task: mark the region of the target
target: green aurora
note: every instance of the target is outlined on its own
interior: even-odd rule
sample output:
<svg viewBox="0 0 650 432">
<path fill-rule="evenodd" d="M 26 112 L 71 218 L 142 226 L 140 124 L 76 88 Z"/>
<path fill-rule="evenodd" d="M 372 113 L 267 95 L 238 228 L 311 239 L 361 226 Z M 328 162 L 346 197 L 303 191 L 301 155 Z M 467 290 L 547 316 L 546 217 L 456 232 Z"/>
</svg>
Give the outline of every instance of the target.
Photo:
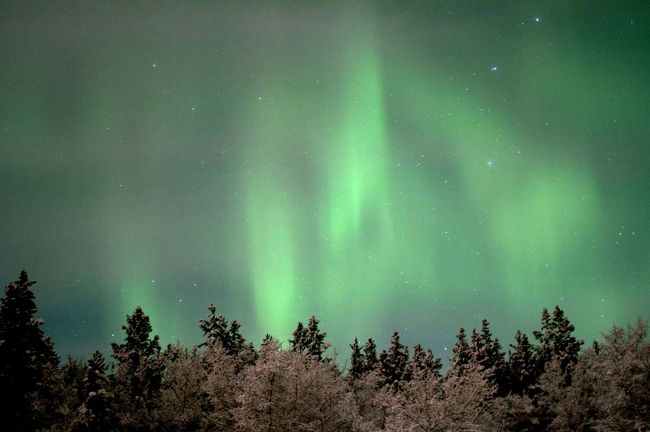
<svg viewBox="0 0 650 432">
<path fill-rule="evenodd" d="M 298 321 L 317 315 L 331 342 L 343 353 L 354 337 L 374 337 L 385 345 L 392 330 L 399 330 L 407 344 L 422 343 L 444 358 L 458 327 L 475 327 L 486 317 L 506 346 L 517 328 L 528 332 L 537 327 L 541 309 L 559 304 L 588 342 L 610 326 L 650 317 L 650 40 L 649 7 L 641 2 L 387 2 L 337 3 L 283 2 L 150 3 L 110 2 L 63 3 L 0 2 L 0 208 L 0 275 L 6 284 L 25 266 L 35 280 L 40 311 L 60 353 L 83 355 L 120 338 L 124 316 L 140 304 L 165 342 L 195 343 L 201 338 L 197 323 L 212 302 L 226 318 L 241 321 L 245 337 L 257 343 L 267 331 L 285 341 Z"/>
</svg>

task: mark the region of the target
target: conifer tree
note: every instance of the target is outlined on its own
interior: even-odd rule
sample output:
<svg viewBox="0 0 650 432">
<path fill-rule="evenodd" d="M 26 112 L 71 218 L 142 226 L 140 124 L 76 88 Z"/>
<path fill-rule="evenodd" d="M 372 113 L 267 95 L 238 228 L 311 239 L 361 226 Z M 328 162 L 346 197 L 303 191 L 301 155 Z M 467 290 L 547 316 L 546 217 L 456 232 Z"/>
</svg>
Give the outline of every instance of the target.
<svg viewBox="0 0 650 432">
<path fill-rule="evenodd" d="M 391 338 L 391 344 L 387 350 L 382 351 L 379 358 L 380 366 L 380 370 L 383 377 L 383 384 L 388 385 L 397 384 L 405 378 L 409 356 L 407 347 L 400 343 L 400 337 L 398 332 L 394 332 Z"/>
<path fill-rule="evenodd" d="M 351 354 L 350 366 L 349 370 L 348 375 L 351 380 L 355 380 L 361 377 L 365 373 L 364 366 L 364 360 L 360 345 L 358 339 L 355 337 L 353 344 L 349 345 L 352 351 Z"/>
<path fill-rule="evenodd" d="M 539 344 L 536 349 L 537 368 L 536 373 L 538 378 L 543 372 L 547 363 L 551 361 L 552 355 L 553 339 L 552 341 L 553 333 L 553 327 L 550 314 L 547 308 L 543 308 L 541 316 L 541 326 L 539 331 L 533 331 L 533 335 Z"/>
<path fill-rule="evenodd" d="M 0 396 L 5 414 L 2 422 L 13 426 L 15 431 L 30 431 L 40 427 L 45 427 L 54 414 L 52 410 L 53 402 L 48 386 L 51 382 L 52 374 L 57 372 L 58 359 L 53 349 L 53 344 L 40 328 L 42 320 L 33 318 L 37 311 L 34 294 L 29 288 L 37 282 L 29 280 L 27 273 L 23 269 L 18 280 L 7 285 L 4 290 L 4 296 L 0 301 Z"/>
<path fill-rule="evenodd" d="M 296 328 L 292 334 L 292 339 L 289 340 L 290 345 L 292 351 L 302 353 L 306 350 L 306 334 L 307 330 L 304 326 L 302 322 L 298 322 Z"/>
<path fill-rule="evenodd" d="M 540 375 L 545 369 L 548 363 L 552 361 L 558 361 L 561 371 L 564 375 L 567 384 L 570 384 L 570 376 L 571 368 L 577 361 L 580 348 L 584 341 L 575 338 L 572 334 L 575 328 L 566 317 L 560 308 L 556 305 L 552 316 L 545 307 L 543 310 L 541 320 L 541 330 L 533 332 L 535 337 L 539 342 L 537 353 L 537 374 Z"/>
<path fill-rule="evenodd" d="M 71 430 L 75 432 L 98 432 L 111 431 L 115 429 L 117 425 L 117 420 L 114 411 L 112 396 L 109 385 L 109 380 L 106 373 L 107 367 L 103 356 L 99 351 L 95 351 L 90 359 L 88 360 L 82 384 L 80 390 L 83 402 L 72 425 Z"/>
<path fill-rule="evenodd" d="M 87 362 L 79 358 L 68 356 L 67 362 L 61 367 L 62 387 L 59 392 L 59 396 L 63 417 L 61 420 L 64 430 L 77 416 L 77 409 L 81 406 L 85 399 L 83 392 L 83 383 L 86 372 Z M 61 393 L 64 396 L 61 398 Z"/>
<path fill-rule="evenodd" d="M 261 348 L 268 345 L 276 340 L 273 336 L 268 333 L 267 333 L 262 340 L 260 347 Z"/>
<path fill-rule="evenodd" d="M 364 372 L 371 372 L 377 370 L 379 366 L 379 363 L 377 355 L 376 346 L 375 340 L 370 337 L 364 345 L 363 350 L 363 366 Z"/>
<path fill-rule="evenodd" d="M 321 332 L 319 328 L 319 321 L 315 316 L 311 316 L 308 323 L 305 334 L 305 341 L 306 352 L 321 361 L 325 351 L 329 348 L 330 344 L 325 342 L 326 332 Z"/>
<path fill-rule="evenodd" d="M 301 322 L 298 322 L 297 326 L 292 335 L 292 339 L 289 340 L 292 351 L 309 354 L 311 356 L 315 357 L 319 360 L 322 360 L 323 353 L 329 348 L 329 344 L 324 341 L 327 333 L 319 331 L 319 321 L 315 316 L 311 316 L 306 328 Z"/>
<path fill-rule="evenodd" d="M 453 354 L 450 362 L 451 364 L 451 368 L 448 372 L 448 374 L 458 375 L 462 375 L 463 372 L 466 365 L 468 365 L 471 359 L 471 354 L 469 345 L 466 339 L 465 328 L 460 328 L 456 337 L 457 340 L 453 349 Z"/>
<path fill-rule="evenodd" d="M 435 357 L 430 349 L 425 351 L 420 344 L 416 344 L 413 350 L 413 354 L 408 368 L 411 376 L 414 377 L 421 377 L 425 378 L 432 377 L 440 377 L 440 370 L 442 367 L 442 363 L 441 359 Z"/>
<path fill-rule="evenodd" d="M 204 340 L 199 346 L 205 346 L 219 341 L 228 352 L 230 338 L 228 327 L 228 323 L 224 316 L 216 314 L 216 308 L 213 303 L 208 306 L 209 312 L 207 319 L 201 319 L 199 322 L 199 326 L 204 335 Z"/>
<path fill-rule="evenodd" d="M 491 370 L 491 380 L 496 384 L 500 395 L 504 395 L 508 393 L 507 384 L 507 374 L 505 361 L 498 338 L 493 338 L 488 321 L 483 319 L 480 333 L 473 331 L 472 335 L 471 354 L 472 358 L 478 365 L 487 370 Z"/>
<path fill-rule="evenodd" d="M 233 320 L 230 325 L 230 328 L 228 332 L 230 345 L 230 351 L 232 355 L 236 355 L 243 351 L 245 347 L 245 340 L 240 332 L 240 324 L 235 320 Z"/>
<path fill-rule="evenodd" d="M 209 311 L 208 317 L 199 321 L 199 326 L 204 335 L 204 340 L 198 347 L 208 346 L 215 343 L 220 343 L 228 355 L 232 357 L 241 357 L 242 362 L 241 366 L 251 363 L 255 358 L 255 351 L 252 344 L 247 344 L 240 332 L 240 324 L 234 319 L 228 328 L 228 322 L 223 315 L 217 315 L 215 306 L 211 303 L 208 307 Z"/>
<path fill-rule="evenodd" d="M 117 362 L 117 370 L 114 377 L 116 389 L 118 392 L 122 427 L 136 431 L 149 429 L 153 423 L 151 415 L 156 405 L 162 382 L 162 377 L 164 366 L 160 353 L 159 336 L 150 337 L 152 330 L 149 317 L 145 315 L 140 306 L 137 306 L 132 315 L 127 316 L 127 325 L 122 327 L 126 334 L 125 344 L 112 343 L 113 357 Z"/>
<path fill-rule="evenodd" d="M 567 372 L 567 368 L 573 365 L 577 362 L 580 349 L 584 342 L 574 337 L 572 333 L 574 332 L 575 328 L 568 319 L 560 308 L 556 306 L 553 312 L 553 321 L 555 333 L 553 348 L 553 352 L 560 362 L 560 366 L 563 372 Z"/>
<path fill-rule="evenodd" d="M 480 336 L 476 329 L 473 329 L 471 334 L 469 348 L 470 346 L 470 359 L 483 367 L 482 363 L 484 363 L 488 360 L 483 343 L 483 341 Z"/>
<path fill-rule="evenodd" d="M 509 355 L 508 365 L 509 381 L 512 393 L 520 395 L 528 394 L 528 390 L 534 385 L 536 377 L 536 371 L 534 347 L 530 343 L 528 338 L 525 334 L 518 330 L 515 336 L 515 345 L 510 345 L 513 349 Z"/>
</svg>

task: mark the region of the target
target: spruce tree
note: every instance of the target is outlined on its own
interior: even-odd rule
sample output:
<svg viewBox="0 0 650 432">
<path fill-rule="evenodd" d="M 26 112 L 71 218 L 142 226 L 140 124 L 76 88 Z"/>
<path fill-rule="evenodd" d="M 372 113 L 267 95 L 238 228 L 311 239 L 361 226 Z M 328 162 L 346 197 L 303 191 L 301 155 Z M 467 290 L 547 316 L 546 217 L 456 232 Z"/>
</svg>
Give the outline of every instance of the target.
<svg viewBox="0 0 650 432">
<path fill-rule="evenodd" d="M 240 325 L 236 320 L 232 320 L 228 333 L 230 345 L 230 355 L 237 355 L 243 351 L 246 345 L 243 337 L 240 332 Z"/>
<path fill-rule="evenodd" d="M 132 315 L 127 316 L 127 325 L 122 327 L 126 334 L 125 344 L 112 343 L 113 357 L 117 362 L 117 371 L 114 377 L 116 390 L 118 391 L 122 427 L 135 431 L 148 430 L 153 423 L 151 416 L 156 405 L 161 386 L 164 366 L 163 360 L 160 355 L 159 336 L 150 337 L 152 330 L 149 317 L 145 315 L 140 306 L 137 306 Z"/>
<path fill-rule="evenodd" d="M 440 370 L 442 367 L 441 359 L 435 357 L 430 349 L 425 351 L 420 344 L 416 344 L 413 350 L 413 354 L 408 368 L 410 377 L 415 378 L 440 377 Z"/>
<path fill-rule="evenodd" d="M 63 411 L 67 414 L 63 420 L 64 424 L 68 424 L 76 415 L 76 410 L 80 407 L 83 402 L 85 397 L 82 391 L 84 378 L 86 371 L 86 362 L 82 359 L 69 356 L 66 363 L 61 368 L 62 381 L 64 397 L 62 400 Z"/>
<path fill-rule="evenodd" d="M 489 360 L 484 346 L 483 341 L 480 336 L 476 329 L 473 329 L 471 334 L 469 347 L 470 351 L 470 360 L 481 366 L 485 369 L 485 364 Z"/>
<path fill-rule="evenodd" d="M 266 333 L 261 342 L 260 347 L 261 348 L 275 342 L 276 340 L 273 336 L 268 333 Z"/>
<path fill-rule="evenodd" d="M 451 368 L 447 373 L 458 376 L 462 375 L 465 368 L 470 362 L 472 356 L 470 350 L 466 337 L 465 328 L 460 328 L 456 337 L 457 340 L 453 349 L 453 354 L 450 362 L 451 364 Z"/>
<path fill-rule="evenodd" d="M 541 320 L 541 327 L 540 331 L 535 331 L 534 336 L 540 342 L 537 351 L 537 374 L 541 376 L 549 362 L 554 361 L 559 362 L 561 372 L 563 373 L 567 384 L 570 384 L 571 367 L 577 362 L 580 348 L 584 341 L 575 338 L 572 333 L 575 329 L 559 306 L 555 306 L 552 317 L 546 308 L 543 309 Z"/>
<path fill-rule="evenodd" d="M 292 339 L 289 340 L 291 346 L 291 350 L 300 353 L 305 353 L 318 359 L 318 360 L 322 360 L 323 353 L 329 348 L 329 344 L 324 341 L 327 333 L 319 331 L 319 321 L 315 316 L 311 316 L 307 326 L 305 328 L 302 322 L 298 322 L 297 326 L 292 335 Z"/>
<path fill-rule="evenodd" d="M 487 370 L 491 370 L 491 381 L 496 384 L 500 395 L 504 395 L 508 393 L 507 376 L 506 365 L 504 355 L 501 351 L 501 346 L 498 338 L 493 338 L 488 321 L 483 319 L 480 334 L 473 330 L 472 339 L 472 346 L 471 348 L 473 360 L 479 365 Z"/>
<path fill-rule="evenodd" d="M 215 306 L 211 303 L 208 308 L 209 312 L 207 319 L 203 319 L 199 321 L 199 326 L 204 335 L 204 340 L 198 347 L 209 346 L 216 343 L 221 344 L 227 354 L 232 357 L 238 357 L 241 361 L 239 366 L 243 367 L 245 364 L 249 364 L 255 360 L 256 354 L 252 343 L 247 344 L 240 332 L 240 324 L 234 319 L 228 328 L 228 322 L 223 315 L 217 315 Z"/>
<path fill-rule="evenodd" d="M 291 350 L 296 352 L 303 353 L 306 349 L 306 334 L 307 330 L 304 326 L 302 322 L 298 322 L 296 328 L 292 334 L 292 339 L 288 340 L 291 346 Z"/>
<path fill-rule="evenodd" d="M 53 401 L 48 386 L 57 370 L 58 359 L 53 349 L 53 344 L 41 329 L 42 320 L 33 318 L 37 311 L 34 295 L 30 288 L 36 281 L 30 281 L 24 269 L 18 279 L 5 287 L 4 296 L 0 301 L 0 386 L 1 402 L 4 413 L 3 424 L 12 425 L 14 431 L 29 431 L 46 426 L 53 415 L 52 410 Z"/>
<path fill-rule="evenodd" d="M 230 337 L 228 327 L 228 323 L 224 316 L 216 314 L 216 308 L 213 303 L 208 306 L 209 312 L 207 319 L 201 319 L 199 322 L 199 326 L 204 335 L 204 340 L 199 346 L 205 346 L 219 341 L 227 351 L 231 351 L 230 342 Z"/>
<path fill-rule="evenodd" d="M 110 388 L 109 379 L 106 373 L 107 367 L 103 356 L 99 351 L 95 351 L 90 359 L 88 360 L 82 384 L 80 390 L 83 400 L 77 416 L 72 424 L 71 430 L 75 432 L 106 432 L 114 430 L 117 426 L 117 421 L 114 409 L 112 395 Z"/>
<path fill-rule="evenodd" d="M 520 395 L 527 394 L 530 388 L 534 385 L 536 378 L 536 363 L 534 348 L 530 343 L 528 338 L 525 334 L 518 330 L 515 336 L 515 345 L 510 345 L 513 349 L 509 355 L 508 365 L 509 381 L 512 393 Z"/>
<path fill-rule="evenodd" d="M 380 365 L 380 369 L 383 379 L 383 385 L 389 385 L 398 384 L 405 378 L 405 374 L 407 371 L 407 366 L 409 358 L 407 347 L 400 343 L 400 337 L 398 332 L 394 332 L 391 338 L 391 343 L 388 349 L 381 352 L 379 359 Z"/>
<path fill-rule="evenodd" d="M 553 347 L 553 327 L 550 315 L 547 308 L 543 308 L 541 316 L 541 326 L 539 331 L 533 331 L 533 335 L 538 342 L 538 346 L 536 348 L 536 379 L 544 372 L 547 363 L 551 362 Z"/>
<path fill-rule="evenodd" d="M 350 366 L 349 370 L 348 375 L 351 380 L 355 380 L 361 377 L 365 373 L 364 366 L 364 360 L 360 345 L 358 339 L 355 337 L 353 344 L 349 345 L 352 351 L 351 354 Z"/>
<path fill-rule="evenodd" d="M 319 321 L 315 316 L 311 316 L 308 323 L 305 334 L 305 340 L 304 340 L 306 352 L 321 361 L 324 353 L 329 347 L 329 343 L 325 342 L 326 333 L 319 330 Z"/>
<path fill-rule="evenodd" d="M 568 368 L 574 365 L 578 362 L 578 357 L 583 341 L 576 338 L 572 334 L 575 329 L 558 305 L 553 312 L 553 321 L 555 333 L 553 351 L 554 355 L 558 358 L 562 371 L 566 373 Z"/>
<path fill-rule="evenodd" d="M 378 360 L 375 341 L 370 337 L 364 345 L 363 350 L 363 368 L 364 372 L 371 372 L 377 370 L 379 366 L 379 362 Z"/>
</svg>

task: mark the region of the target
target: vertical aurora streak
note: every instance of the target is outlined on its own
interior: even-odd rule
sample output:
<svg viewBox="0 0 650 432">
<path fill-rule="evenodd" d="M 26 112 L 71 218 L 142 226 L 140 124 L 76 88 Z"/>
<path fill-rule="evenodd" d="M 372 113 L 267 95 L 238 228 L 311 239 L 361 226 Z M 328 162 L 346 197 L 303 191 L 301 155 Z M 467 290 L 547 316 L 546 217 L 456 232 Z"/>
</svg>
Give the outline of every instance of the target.
<svg viewBox="0 0 650 432">
<path fill-rule="evenodd" d="M 331 311 L 351 309 L 346 313 L 353 314 L 356 308 L 379 310 L 391 288 L 385 282 L 391 269 L 383 264 L 393 258 L 391 249 L 394 240 L 389 196 L 391 181 L 389 167 L 390 155 L 386 130 L 384 95 L 381 66 L 374 28 L 361 17 L 352 14 L 344 23 L 340 33 L 344 38 L 339 43 L 343 47 L 340 57 L 342 84 L 341 117 L 335 120 L 340 124 L 334 141 L 322 143 L 327 150 L 327 174 L 324 180 L 327 190 L 324 213 L 325 227 L 320 246 L 325 252 L 315 279 L 319 281 L 320 292 L 326 293 L 324 301 Z M 355 322 L 356 329 L 365 332 L 363 320 Z"/>
<path fill-rule="evenodd" d="M 256 135 L 250 138 L 253 145 L 246 161 L 246 193 L 246 223 L 248 227 L 251 283 L 254 293 L 257 324 L 272 334 L 286 334 L 290 331 L 293 319 L 288 318 L 299 316 L 296 308 L 297 286 L 295 262 L 296 247 L 294 230 L 297 222 L 293 211 L 296 206 L 293 196 L 287 192 L 291 185 L 292 180 L 284 168 L 288 152 L 296 150 L 291 148 L 291 137 L 286 134 L 290 127 L 284 119 L 290 116 L 290 102 L 282 100 L 287 89 L 279 88 L 271 92 L 275 101 L 274 106 L 266 106 L 263 96 L 258 96 L 258 103 L 252 120 L 255 125 Z"/>
</svg>

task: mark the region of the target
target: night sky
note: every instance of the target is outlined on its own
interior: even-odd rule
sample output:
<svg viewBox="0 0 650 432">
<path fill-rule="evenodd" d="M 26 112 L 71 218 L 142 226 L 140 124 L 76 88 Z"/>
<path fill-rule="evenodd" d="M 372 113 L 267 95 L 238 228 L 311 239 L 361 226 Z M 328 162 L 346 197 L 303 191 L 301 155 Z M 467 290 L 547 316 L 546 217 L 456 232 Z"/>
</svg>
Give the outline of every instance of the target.
<svg viewBox="0 0 650 432">
<path fill-rule="evenodd" d="M 517 328 L 529 332 L 538 327 L 541 309 L 559 304 L 588 343 L 609 327 L 650 317 L 650 3 L 642 1 L 514 1 L 272 2 L 1 1 L 0 6 L 0 276 L 2 286 L 15 279 L 23 266 L 34 280 L 40 315 L 60 354 L 84 355 L 122 339 L 125 316 L 140 304 L 164 342 L 196 343 L 202 338 L 197 323 L 212 302 L 226 318 L 241 321 L 244 337 L 258 344 L 266 332 L 286 341 L 297 322 L 315 314 L 335 347 L 344 355 L 353 338 L 375 337 L 383 348 L 397 329 L 409 346 L 419 342 L 447 359 L 459 327 L 475 328 L 486 317 L 506 347 Z"/>
</svg>

